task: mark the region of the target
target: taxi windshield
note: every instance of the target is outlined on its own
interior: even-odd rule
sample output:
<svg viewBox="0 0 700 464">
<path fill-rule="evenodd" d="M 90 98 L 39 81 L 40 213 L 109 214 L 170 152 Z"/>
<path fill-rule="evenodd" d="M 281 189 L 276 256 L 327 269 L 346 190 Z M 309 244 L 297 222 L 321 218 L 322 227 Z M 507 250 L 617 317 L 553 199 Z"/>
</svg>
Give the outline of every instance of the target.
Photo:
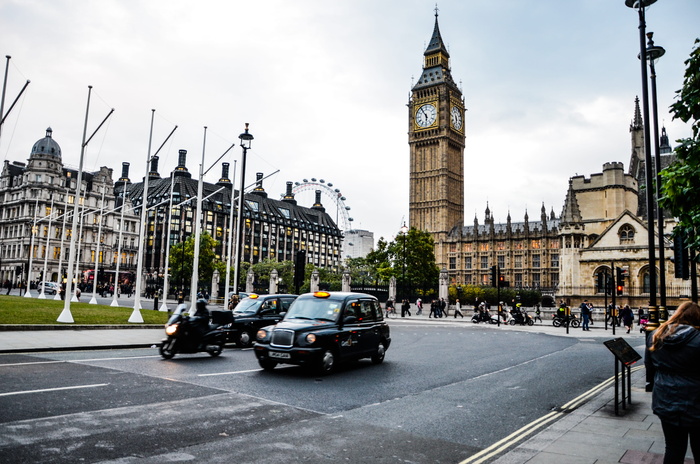
<svg viewBox="0 0 700 464">
<path fill-rule="evenodd" d="M 234 315 L 237 314 L 252 314 L 256 313 L 263 301 L 262 299 L 245 298 L 240 301 L 233 311 Z"/>
<path fill-rule="evenodd" d="M 320 320 L 334 322 L 337 320 L 341 309 L 341 301 L 337 301 L 325 298 L 307 298 L 303 299 L 297 299 L 291 306 L 284 319 L 297 319 Z"/>
</svg>

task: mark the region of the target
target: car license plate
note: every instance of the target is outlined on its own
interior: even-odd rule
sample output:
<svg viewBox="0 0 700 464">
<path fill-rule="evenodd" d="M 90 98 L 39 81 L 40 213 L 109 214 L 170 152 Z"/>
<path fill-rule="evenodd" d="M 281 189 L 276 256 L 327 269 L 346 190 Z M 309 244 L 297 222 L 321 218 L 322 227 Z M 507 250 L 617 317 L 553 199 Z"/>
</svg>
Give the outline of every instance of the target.
<svg viewBox="0 0 700 464">
<path fill-rule="evenodd" d="M 272 358 L 285 359 L 290 359 L 290 357 L 291 357 L 289 353 L 279 352 L 270 351 L 268 355 Z"/>
</svg>

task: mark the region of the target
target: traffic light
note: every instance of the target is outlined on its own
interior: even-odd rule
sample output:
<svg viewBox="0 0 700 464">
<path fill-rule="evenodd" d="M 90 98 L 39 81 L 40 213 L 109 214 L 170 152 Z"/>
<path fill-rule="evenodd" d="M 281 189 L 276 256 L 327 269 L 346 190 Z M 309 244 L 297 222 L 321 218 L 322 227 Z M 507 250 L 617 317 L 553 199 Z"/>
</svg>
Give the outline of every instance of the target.
<svg viewBox="0 0 700 464">
<path fill-rule="evenodd" d="M 617 295 L 622 295 L 624 290 L 624 277 L 627 273 L 626 272 L 623 268 L 617 267 L 616 270 L 616 291 Z"/>
<path fill-rule="evenodd" d="M 688 250 L 685 243 L 685 235 L 682 230 L 678 230 L 674 236 L 674 257 L 673 257 L 675 277 L 687 280 L 690 278 L 689 265 L 689 259 Z"/>
<path fill-rule="evenodd" d="M 505 276 L 499 273 L 498 276 L 499 287 L 505 287 L 506 285 L 505 286 L 506 281 L 505 280 Z"/>
<path fill-rule="evenodd" d="M 491 275 L 490 280 L 491 286 L 496 287 L 498 286 L 498 277 L 497 266 L 492 266 L 491 269 Z"/>
</svg>

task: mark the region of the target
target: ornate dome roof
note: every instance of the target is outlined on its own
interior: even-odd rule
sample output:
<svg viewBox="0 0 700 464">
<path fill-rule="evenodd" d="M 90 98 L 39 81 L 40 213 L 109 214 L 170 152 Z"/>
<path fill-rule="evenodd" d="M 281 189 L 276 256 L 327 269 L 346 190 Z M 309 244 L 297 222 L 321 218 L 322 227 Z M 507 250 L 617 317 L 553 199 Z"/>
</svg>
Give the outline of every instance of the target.
<svg viewBox="0 0 700 464">
<path fill-rule="evenodd" d="M 38 154 L 43 154 L 53 156 L 60 159 L 61 157 L 61 149 L 57 142 L 52 138 L 52 130 L 50 127 L 46 129 L 46 136 L 35 143 L 32 149 L 30 156 Z"/>
</svg>

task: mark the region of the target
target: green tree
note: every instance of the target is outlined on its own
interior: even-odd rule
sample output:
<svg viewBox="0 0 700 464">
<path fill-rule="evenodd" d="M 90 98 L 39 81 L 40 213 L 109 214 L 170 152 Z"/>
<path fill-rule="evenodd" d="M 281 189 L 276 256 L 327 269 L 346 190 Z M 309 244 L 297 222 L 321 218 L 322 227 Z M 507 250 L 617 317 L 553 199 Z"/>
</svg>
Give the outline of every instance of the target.
<svg viewBox="0 0 700 464">
<path fill-rule="evenodd" d="M 179 287 L 184 283 L 185 288 L 189 287 L 192 275 L 194 258 L 194 236 L 190 236 L 186 240 L 171 247 L 169 263 L 172 282 L 173 286 Z M 214 270 L 218 270 L 223 279 L 225 276 L 225 264 L 216 258 L 215 249 L 218 243 L 209 233 L 203 233 L 200 237 L 200 244 L 198 274 L 198 287 L 204 287 L 209 288 Z"/>
<path fill-rule="evenodd" d="M 406 234 L 397 236 L 396 241 L 392 241 L 387 247 L 388 256 L 392 265 L 391 272 L 399 284 L 399 288 L 408 289 L 405 291 L 427 290 L 437 288 L 439 276 L 439 269 L 435 261 L 434 242 L 430 234 L 412 227 Z"/>
<path fill-rule="evenodd" d="M 378 240 L 376 248 L 371 251 L 365 258 L 369 273 L 370 280 L 388 281 L 392 275 L 394 275 L 389 248 L 390 245 L 383 237 Z"/>
<path fill-rule="evenodd" d="M 700 224 L 700 39 L 695 39 L 695 49 L 690 53 L 690 58 L 685 61 L 686 69 L 682 88 L 676 92 L 676 102 L 670 106 L 674 119 L 679 119 L 686 123 L 691 123 L 692 137 L 677 140 L 680 145 L 674 149 L 679 160 L 660 172 L 662 179 L 660 204 L 663 209 L 678 219 L 680 229 L 687 233 L 690 238 L 689 247 L 700 251 L 700 235 L 698 231 Z"/>
</svg>

